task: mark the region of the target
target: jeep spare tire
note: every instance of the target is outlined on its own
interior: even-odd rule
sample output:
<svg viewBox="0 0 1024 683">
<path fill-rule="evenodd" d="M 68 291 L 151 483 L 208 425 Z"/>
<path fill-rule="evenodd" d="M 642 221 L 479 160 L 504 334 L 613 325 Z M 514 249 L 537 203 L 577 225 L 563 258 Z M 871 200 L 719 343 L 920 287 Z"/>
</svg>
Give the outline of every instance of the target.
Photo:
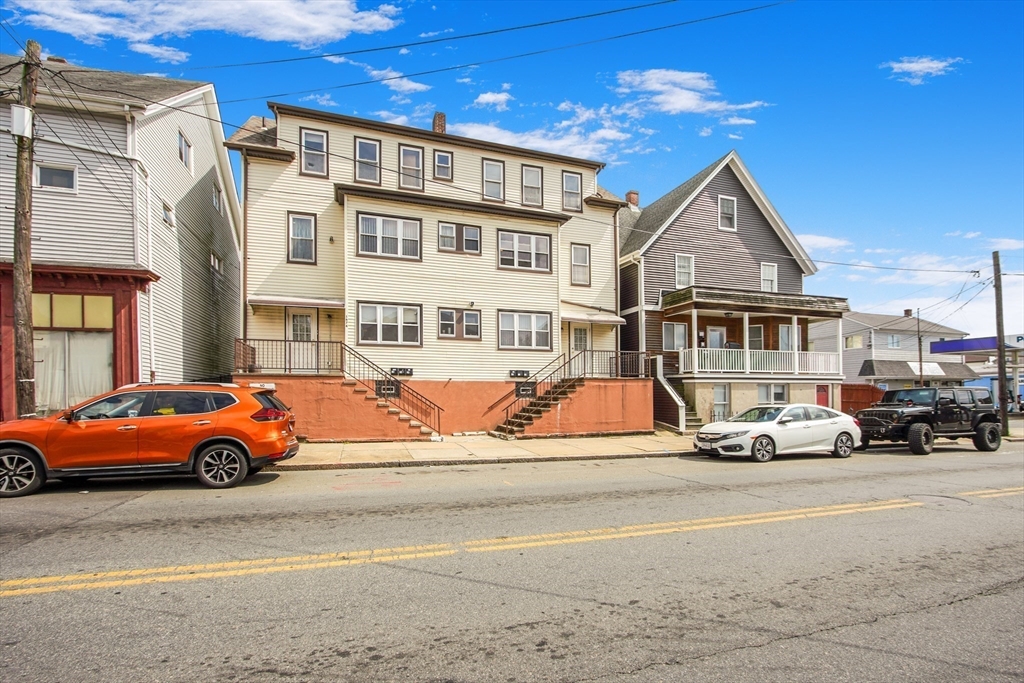
<svg viewBox="0 0 1024 683">
<path fill-rule="evenodd" d="M 934 443 L 934 436 L 931 426 L 926 423 L 919 422 L 910 425 L 908 429 L 908 439 L 910 450 L 914 455 L 928 455 L 933 451 Z"/>
<path fill-rule="evenodd" d="M 995 423 L 988 422 L 977 425 L 973 439 L 975 447 L 978 451 L 989 452 L 996 451 L 1001 445 L 1001 433 L 1000 426 Z"/>
</svg>

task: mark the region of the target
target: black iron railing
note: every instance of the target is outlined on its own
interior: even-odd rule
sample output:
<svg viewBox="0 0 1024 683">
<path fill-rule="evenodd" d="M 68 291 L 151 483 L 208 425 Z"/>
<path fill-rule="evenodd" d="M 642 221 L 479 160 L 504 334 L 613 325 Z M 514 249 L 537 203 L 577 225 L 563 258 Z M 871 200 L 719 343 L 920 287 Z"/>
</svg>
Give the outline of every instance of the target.
<svg viewBox="0 0 1024 683">
<path fill-rule="evenodd" d="M 338 342 L 250 339 L 235 339 L 235 368 L 242 373 L 319 374 L 332 374 L 346 377 L 357 382 L 435 432 L 440 432 L 442 408 L 344 343 Z"/>
</svg>

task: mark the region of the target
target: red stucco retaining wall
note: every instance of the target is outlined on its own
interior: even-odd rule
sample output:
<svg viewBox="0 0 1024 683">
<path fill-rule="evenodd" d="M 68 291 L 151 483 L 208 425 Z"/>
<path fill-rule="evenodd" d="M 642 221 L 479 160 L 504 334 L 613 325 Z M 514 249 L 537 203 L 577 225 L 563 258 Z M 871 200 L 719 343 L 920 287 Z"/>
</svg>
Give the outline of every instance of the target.
<svg viewBox="0 0 1024 683">
<path fill-rule="evenodd" d="M 653 430 L 653 385 L 651 379 L 587 379 L 579 389 L 525 429 L 524 436 L 542 436 L 607 433 L 633 433 Z"/>
</svg>

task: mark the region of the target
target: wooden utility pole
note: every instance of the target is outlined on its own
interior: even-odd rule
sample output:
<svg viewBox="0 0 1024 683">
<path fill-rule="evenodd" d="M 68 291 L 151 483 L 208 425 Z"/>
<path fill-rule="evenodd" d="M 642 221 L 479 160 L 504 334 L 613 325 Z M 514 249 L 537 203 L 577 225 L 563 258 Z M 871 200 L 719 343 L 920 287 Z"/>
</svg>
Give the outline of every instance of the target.
<svg viewBox="0 0 1024 683">
<path fill-rule="evenodd" d="M 33 143 L 31 135 L 17 137 L 15 216 L 13 256 L 13 288 L 16 403 L 18 416 L 22 418 L 35 416 L 36 410 L 32 301 L 31 239 L 32 205 Z M 19 103 L 34 112 L 41 55 L 40 44 L 28 39 L 26 46 Z"/>
<path fill-rule="evenodd" d="M 919 372 L 919 386 L 924 388 L 923 357 L 923 342 L 921 334 L 920 321 L 920 307 L 917 310 L 917 342 L 918 350 Z"/>
<path fill-rule="evenodd" d="M 998 385 L 1000 416 L 1002 427 L 1002 434 L 1005 438 L 1010 436 L 1007 412 L 1007 405 L 1010 399 L 1006 383 L 1007 368 L 1006 363 L 1005 333 L 1004 328 L 1001 271 L 999 251 L 994 251 L 992 255 L 993 259 L 995 300 L 996 308 L 996 318 Z"/>
</svg>

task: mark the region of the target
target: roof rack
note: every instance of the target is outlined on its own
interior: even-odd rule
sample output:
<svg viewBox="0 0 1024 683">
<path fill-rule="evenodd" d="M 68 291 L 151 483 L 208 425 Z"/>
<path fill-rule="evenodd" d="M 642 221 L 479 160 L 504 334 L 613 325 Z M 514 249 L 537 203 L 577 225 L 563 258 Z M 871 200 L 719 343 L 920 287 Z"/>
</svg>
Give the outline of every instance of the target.
<svg viewBox="0 0 1024 683">
<path fill-rule="evenodd" d="M 216 386 L 232 388 L 241 388 L 240 385 L 232 383 L 206 382 L 156 382 L 148 382 L 134 383 L 122 385 L 119 389 L 155 386 Z"/>
</svg>

